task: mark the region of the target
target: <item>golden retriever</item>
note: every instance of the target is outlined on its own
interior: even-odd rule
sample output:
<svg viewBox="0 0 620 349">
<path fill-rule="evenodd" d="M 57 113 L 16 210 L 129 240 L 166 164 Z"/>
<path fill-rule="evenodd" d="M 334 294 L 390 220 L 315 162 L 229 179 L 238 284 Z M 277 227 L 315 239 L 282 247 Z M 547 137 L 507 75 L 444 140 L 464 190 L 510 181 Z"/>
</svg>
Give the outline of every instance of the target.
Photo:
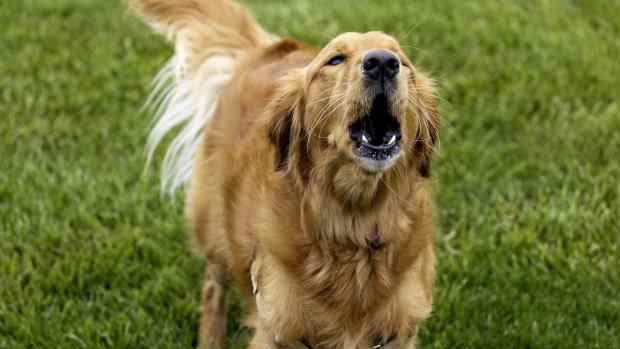
<svg viewBox="0 0 620 349">
<path fill-rule="evenodd" d="M 131 8 L 175 45 L 175 56 L 157 78 L 158 118 L 147 144 L 151 155 L 166 133 L 179 125 L 180 131 L 172 143 L 163 162 L 163 185 L 172 191 L 186 182 L 186 212 L 200 253 L 206 258 L 199 340 L 200 348 L 222 348 L 226 334 L 227 312 L 223 286 L 230 281 L 242 291 L 249 314 L 246 322 L 256 330 L 249 348 L 415 348 L 417 327 L 431 312 L 435 267 L 429 161 L 438 138 L 439 120 L 433 82 L 415 67 L 394 38 L 381 32 L 340 34 L 320 50 L 267 32 L 241 7 L 227 0 L 129 0 Z"/>
</svg>

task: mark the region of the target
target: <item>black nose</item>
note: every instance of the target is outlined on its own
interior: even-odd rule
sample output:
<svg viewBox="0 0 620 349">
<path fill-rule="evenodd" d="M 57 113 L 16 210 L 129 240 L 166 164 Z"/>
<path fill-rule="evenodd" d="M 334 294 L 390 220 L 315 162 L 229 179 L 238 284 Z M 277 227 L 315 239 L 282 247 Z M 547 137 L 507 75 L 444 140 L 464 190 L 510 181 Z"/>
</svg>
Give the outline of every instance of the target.
<svg viewBox="0 0 620 349">
<path fill-rule="evenodd" d="M 385 50 L 372 50 L 364 58 L 362 64 L 362 69 L 365 75 L 370 79 L 377 80 L 388 79 L 392 79 L 399 73 L 400 67 L 400 62 L 397 56 L 389 51 Z"/>
</svg>

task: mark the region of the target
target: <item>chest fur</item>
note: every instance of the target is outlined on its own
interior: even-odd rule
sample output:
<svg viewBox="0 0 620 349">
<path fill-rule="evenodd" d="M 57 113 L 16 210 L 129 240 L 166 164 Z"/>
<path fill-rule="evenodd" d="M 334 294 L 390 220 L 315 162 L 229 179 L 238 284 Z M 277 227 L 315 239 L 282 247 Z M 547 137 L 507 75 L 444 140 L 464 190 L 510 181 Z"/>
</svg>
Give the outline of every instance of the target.
<svg viewBox="0 0 620 349">
<path fill-rule="evenodd" d="M 277 205 L 268 211 L 270 219 L 258 229 L 259 244 L 255 264 L 261 267 L 253 267 L 254 282 L 257 287 L 258 318 L 268 332 L 278 337 L 285 343 L 291 343 L 303 338 L 316 343 L 331 343 L 320 346 L 326 348 L 354 348 L 350 341 L 370 343 L 378 336 L 388 338 L 394 334 L 407 339 L 418 322 L 430 312 L 432 281 L 434 269 L 432 250 L 432 221 L 427 200 L 421 195 L 404 202 L 403 197 L 391 198 L 365 212 L 354 212 L 332 202 L 323 196 L 319 205 L 312 200 L 294 200 L 302 203 L 296 211 L 291 209 L 295 205 Z"/>
<path fill-rule="evenodd" d="M 390 267 L 393 251 L 388 245 L 377 251 L 344 251 L 340 254 L 326 256 L 324 251 L 317 250 L 309 254 L 305 269 L 298 274 L 292 274 L 270 256 L 259 257 L 253 265 L 252 272 L 259 318 L 273 336 L 285 343 L 292 343 L 302 338 L 315 343 L 326 343 L 320 347 L 330 348 L 371 347 L 363 343 L 371 343 L 378 338 L 397 337 L 406 341 L 414 333 L 418 322 L 429 314 L 431 305 L 430 290 L 433 281 L 425 280 L 424 274 L 433 263 L 432 255 L 422 254 L 410 269 L 398 275 L 394 274 Z M 360 341 L 354 346 L 351 341 Z"/>
</svg>

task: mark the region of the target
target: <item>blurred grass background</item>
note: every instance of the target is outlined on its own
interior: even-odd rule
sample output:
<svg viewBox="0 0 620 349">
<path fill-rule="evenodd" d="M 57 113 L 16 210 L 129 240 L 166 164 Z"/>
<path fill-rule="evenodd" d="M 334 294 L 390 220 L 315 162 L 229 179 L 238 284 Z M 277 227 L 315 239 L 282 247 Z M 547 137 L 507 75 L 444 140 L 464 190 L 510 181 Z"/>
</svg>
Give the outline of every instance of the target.
<svg viewBox="0 0 620 349">
<path fill-rule="evenodd" d="M 439 227 L 437 238 L 439 273 L 434 312 L 420 332 L 421 348 L 619 348 L 620 338 L 620 183 L 620 113 L 617 95 L 620 91 L 620 2 L 615 0 L 443 1 L 247 0 L 249 6 L 268 30 L 320 45 L 342 31 L 384 30 L 398 37 L 416 64 L 435 76 L 440 84 L 444 123 L 441 152 L 433 163 Z M 187 253 L 180 195 L 173 201 L 160 197 L 156 168 L 143 177 L 143 149 L 150 119 L 139 112 L 152 78 L 173 51 L 166 43 L 125 12 L 122 2 L 86 0 L 5 0 L 0 8 L 0 283 L 0 348 L 186 348 L 195 345 L 202 261 Z M 246 335 L 234 320 L 231 324 L 230 348 L 242 348 Z M 233 292 L 233 318 L 241 309 Z"/>
</svg>

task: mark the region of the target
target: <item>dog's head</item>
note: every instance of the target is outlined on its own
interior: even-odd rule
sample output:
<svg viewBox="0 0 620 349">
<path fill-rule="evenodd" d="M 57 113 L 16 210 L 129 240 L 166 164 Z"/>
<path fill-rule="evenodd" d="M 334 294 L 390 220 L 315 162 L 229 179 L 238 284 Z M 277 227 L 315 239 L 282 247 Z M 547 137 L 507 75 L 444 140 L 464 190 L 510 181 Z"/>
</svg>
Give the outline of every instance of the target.
<svg viewBox="0 0 620 349">
<path fill-rule="evenodd" d="M 432 82 L 415 68 L 394 38 L 379 32 L 363 33 L 346 33 L 337 37 L 324 47 L 305 68 L 293 71 L 283 81 L 278 96 L 273 105 L 275 117 L 270 127 L 270 135 L 279 152 L 278 165 L 280 169 L 290 172 L 301 182 L 314 178 L 331 181 L 364 182 L 364 177 L 379 178 L 397 172 L 401 175 L 418 175 L 427 178 L 430 174 L 430 157 L 438 137 L 439 121 Z"/>
</svg>

